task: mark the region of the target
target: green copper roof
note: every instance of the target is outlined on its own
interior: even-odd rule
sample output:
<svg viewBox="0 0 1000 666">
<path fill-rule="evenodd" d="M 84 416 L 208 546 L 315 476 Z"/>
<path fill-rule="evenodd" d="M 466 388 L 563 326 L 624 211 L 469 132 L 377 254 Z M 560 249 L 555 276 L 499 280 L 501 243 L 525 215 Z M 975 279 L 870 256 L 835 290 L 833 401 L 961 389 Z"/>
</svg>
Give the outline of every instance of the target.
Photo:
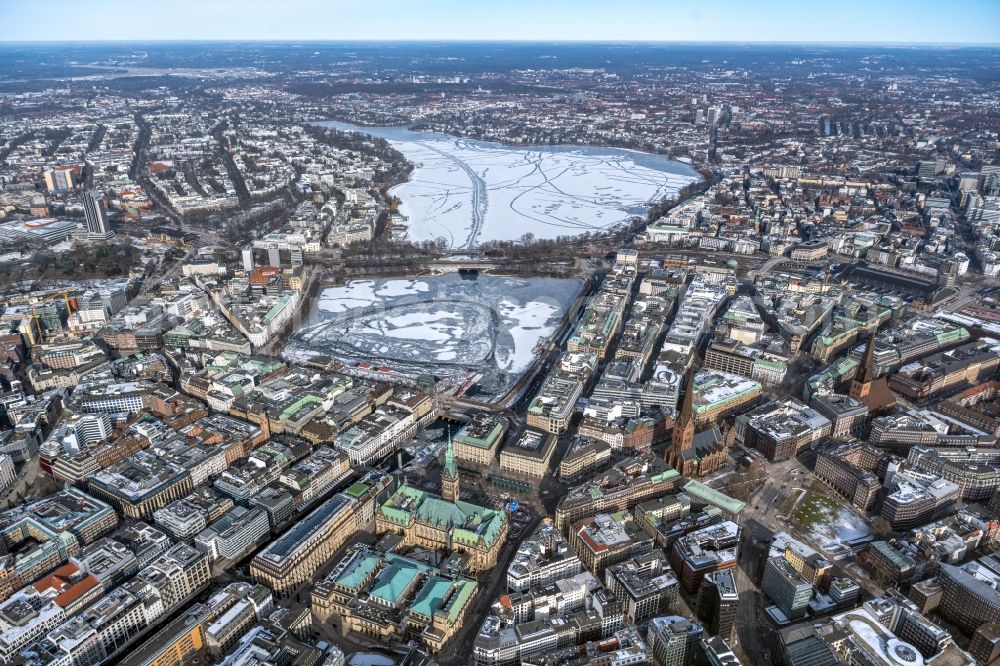
<svg viewBox="0 0 1000 666">
<path fill-rule="evenodd" d="M 651 477 L 651 481 L 654 483 L 660 483 L 680 476 L 680 473 L 675 469 L 670 468 Z"/>
<path fill-rule="evenodd" d="M 969 332 L 964 328 L 960 328 L 948 331 L 943 331 L 936 334 L 936 337 L 939 343 L 944 343 L 953 342 L 957 340 L 963 340 L 970 337 Z"/>
<path fill-rule="evenodd" d="M 658 231 L 682 234 L 687 234 L 691 232 L 690 228 L 678 226 L 659 224 L 654 224 L 648 225 L 648 228 Z"/>
<path fill-rule="evenodd" d="M 459 617 L 467 604 L 475 593 L 478 586 L 476 582 L 470 579 L 462 578 L 454 582 L 455 591 L 448 600 L 444 607 L 438 611 L 437 615 L 445 614 L 449 623 L 454 623 Z"/>
<path fill-rule="evenodd" d="M 466 432 L 462 431 L 455 435 L 454 439 L 462 443 L 482 448 L 489 448 L 503 430 L 504 426 L 502 422 L 498 421 L 490 431 L 484 438 L 478 438 L 470 435 Z"/>
<path fill-rule="evenodd" d="M 885 557 L 890 560 L 894 566 L 903 569 L 915 566 L 915 560 L 907 554 L 897 549 L 887 542 L 883 541 L 874 541 L 871 545 L 872 548 L 878 551 Z"/>
<path fill-rule="evenodd" d="M 394 606 L 399 602 L 406 591 L 420 573 L 418 569 L 403 563 L 393 561 L 379 575 L 370 592 L 371 596 L 384 600 L 387 604 Z"/>
<path fill-rule="evenodd" d="M 291 294 L 286 294 L 281 296 L 263 317 L 263 324 L 267 326 L 287 304 L 291 298 Z"/>
<path fill-rule="evenodd" d="M 357 482 L 343 492 L 347 495 L 353 498 L 358 499 L 370 489 L 369 485 L 363 482 Z"/>
<path fill-rule="evenodd" d="M 685 484 L 683 491 L 690 496 L 714 506 L 716 506 L 731 514 L 738 514 L 745 507 L 745 503 L 729 496 L 703 483 L 692 479 Z"/>
<path fill-rule="evenodd" d="M 295 402 L 284 410 L 279 416 L 280 419 L 285 420 L 299 412 L 300 409 L 309 404 L 315 404 L 323 402 L 321 398 L 312 394 L 308 394 Z"/>
<path fill-rule="evenodd" d="M 453 539 L 469 544 L 477 543 L 481 540 L 488 546 L 493 544 L 501 532 L 506 521 L 505 513 L 462 501 L 450 502 L 430 493 L 408 486 L 401 486 L 379 509 L 380 515 L 387 520 L 405 527 L 409 526 L 413 520 L 444 530 L 451 529 Z"/>
<path fill-rule="evenodd" d="M 336 580 L 336 584 L 343 587 L 352 590 L 358 590 L 364 582 L 379 565 L 382 559 L 376 554 L 368 551 L 360 553 L 357 557 Z"/>
<path fill-rule="evenodd" d="M 429 576 L 419 591 L 410 606 L 411 612 L 430 618 L 442 605 L 448 593 L 452 587 L 452 581 L 440 576 Z"/>
</svg>

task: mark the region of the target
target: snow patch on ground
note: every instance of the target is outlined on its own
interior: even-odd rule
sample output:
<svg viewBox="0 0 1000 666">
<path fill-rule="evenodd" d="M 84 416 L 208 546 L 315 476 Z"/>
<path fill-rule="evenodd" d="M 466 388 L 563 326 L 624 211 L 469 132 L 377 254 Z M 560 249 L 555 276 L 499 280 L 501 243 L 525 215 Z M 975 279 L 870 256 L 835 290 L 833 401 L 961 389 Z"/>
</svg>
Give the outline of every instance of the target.
<svg viewBox="0 0 1000 666">
<path fill-rule="evenodd" d="M 839 552 L 845 547 L 871 539 L 872 535 L 864 519 L 855 513 L 852 508 L 841 503 L 838 499 L 833 498 L 813 490 L 808 492 L 804 500 L 794 512 L 794 519 L 813 544 L 827 552 Z"/>
<path fill-rule="evenodd" d="M 396 661 L 388 657 L 374 653 L 354 653 L 347 661 L 348 666 L 394 666 Z"/>
</svg>

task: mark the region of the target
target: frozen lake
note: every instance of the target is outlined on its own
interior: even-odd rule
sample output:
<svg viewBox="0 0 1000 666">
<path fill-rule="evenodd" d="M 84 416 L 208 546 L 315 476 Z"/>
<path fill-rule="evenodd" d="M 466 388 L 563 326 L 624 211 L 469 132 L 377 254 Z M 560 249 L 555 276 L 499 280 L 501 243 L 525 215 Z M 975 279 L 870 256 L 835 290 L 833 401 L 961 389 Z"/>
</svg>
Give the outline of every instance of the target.
<svg viewBox="0 0 1000 666">
<path fill-rule="evenodd" d="M 582 286 L 578 280 L 550 278 L 519 278 L 482 275 L 477 280 L 464 280 L 456 274 L 437 276 L 353 281 L 344 286 L 326 288 L 319 294 L 306 324 L 295 333 L 285 350 L 285 358 L 294 363 L 316 354 L 328 355 L 346 365 L 371 364 L 413 377 L 426 373 L 457 383 L 479 373 L 478 392 L 488 399 L 501 395 L 533 362 L 538 344 L 555 332 L 567 308 Z"/>
<path fill-rule="evenodd" d="M 701 177 L 691 166 L 659 155 L 615 148 L 570 146 L 516 147 L 441 134 L 413 131 L 404 127 L 363 127 L 336 121 L 326 121 L 315 124 L 384 138 L 416 165 L 409 181 L 390 190 L 402 201 L 400 212 L 408 218 L 410 240 L 417 241 L 443 239 L 452 248 L 475 247 L 489 240 L 520 240 L 529 232 L 537 239 L 580 235 L 586 232 L 608 230 L 636 215 L 645 216 L 645 205 L 670 195 Z"/>
</svg>

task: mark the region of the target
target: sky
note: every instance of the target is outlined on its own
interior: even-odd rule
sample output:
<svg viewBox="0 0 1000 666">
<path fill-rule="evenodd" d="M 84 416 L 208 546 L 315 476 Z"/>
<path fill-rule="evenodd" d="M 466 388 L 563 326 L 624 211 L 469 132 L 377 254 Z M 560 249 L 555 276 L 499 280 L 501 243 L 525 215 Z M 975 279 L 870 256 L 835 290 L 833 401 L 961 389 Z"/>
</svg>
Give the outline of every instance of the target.
<svg viewBox="0 0 1000 666">
<path fill-rule="evenodd" d="M 0 0 L 0 41 L 295 40 L 459 40 L 869 42 L 1000 44 L 1000 0 L 839 0 L 831 3 L 812 0 L 563 0 L 77 0 Z"/>
</svg>

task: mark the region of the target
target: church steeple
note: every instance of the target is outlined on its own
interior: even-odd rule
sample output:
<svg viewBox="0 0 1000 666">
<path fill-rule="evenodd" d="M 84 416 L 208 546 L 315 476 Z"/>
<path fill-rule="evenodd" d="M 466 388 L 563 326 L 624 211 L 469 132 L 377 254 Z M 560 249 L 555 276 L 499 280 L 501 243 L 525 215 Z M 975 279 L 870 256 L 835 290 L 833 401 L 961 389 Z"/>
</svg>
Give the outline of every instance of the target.
<svg viewBox="0 0 1000 666">
<path fill-rule="evenodd" d="M 684 452 L 693 447 L 694 433 L 695 428 L 693 414 L 693 400 L 695 377 L 696 372 L 693 363 L 687 375 L 685 386 L 685 391 L 681 409 L 677 422 L 673 425 L 672 439 L 667 461 L 670 466 L 682 473 L 684 472 L 683 456 Z"/>
<path fill-rule="evenodd" d="M 459 474 L 456 461 L 452 439 L 450 426 L 448 426 L 448 440 L 445 455 L 444 465 L 442 471 L 442 483 L 441 495 L 444 500 L 454 502 L 460 498 L 460 491 Z"/>
<path fill-rule="evenodd" d="M 874 351 L 876 342 L 877 324 L 872 329 L 862 361 L 856 372 L 855 378 L 852 382 L 850 389 L 850 397 L 859 400 L 866 398 L 871 389 L 871 385 L 874 379 Z"/>
<path fill-rule="evenodd" d="M 445 473 L 449 476 L 458 476 L 457 469 L 450 427 L 449 425 L 447 434 L 448 440 L 445 455 Z"/>
</svg>

